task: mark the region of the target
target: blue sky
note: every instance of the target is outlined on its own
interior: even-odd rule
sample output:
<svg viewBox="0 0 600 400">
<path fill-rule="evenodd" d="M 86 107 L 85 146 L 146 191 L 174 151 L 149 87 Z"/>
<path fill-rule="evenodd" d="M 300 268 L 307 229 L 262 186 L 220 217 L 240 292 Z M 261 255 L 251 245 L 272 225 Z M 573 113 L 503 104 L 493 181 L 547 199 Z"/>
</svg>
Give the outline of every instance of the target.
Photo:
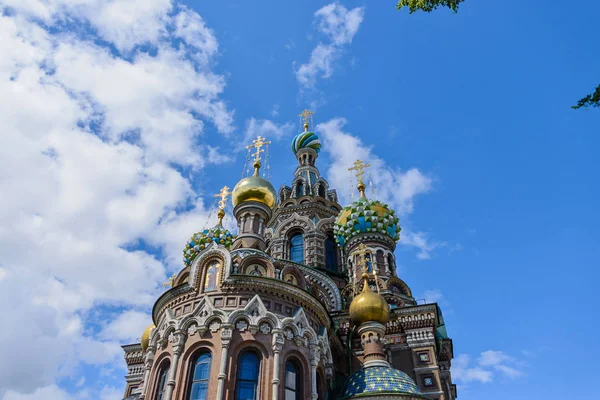
<svg viewBox="0 0 600 400">
<path fill-rule="evenodd" d="M 455 350 L 453 373 L 461 399 L 510 399 L 597 397 L 600 393 L 574 382 L 594 380 L 590 369 L 573 368 L 598 357 L 595 314 L 599 215 L 596 209 L 600 110 L 570 110 L 570 106 L 597 87 L 600 62 L 596 40 L 600 3 L 588 0 L 569 8 L 559 1 L 466 1 L 457 14 L 442 9 L 430 14 L 394 11 L 394 2 L 227 2 L 122 1 L 0 0 L 0 91 L 10 94 L 0 101 L 4 145 L 0 153 L 0 201 L 0 303 L 12 325 L 0 334 L 0 358 L 22 357 L 8 368 L 0 366 L 0 399 L 115 399 L 123 390 L 124 365 L 119 345 L 136 339 L 149 321 L 148 312 L 166 277 L 181 267 L 180 252 L 185 239 L 208 224 L 214 194 L 225 184 L 232 187 L 240 177 L 245 156 L 239 145 L 258 133 L 271 138 L 271 179 L 275 187 L 291 182 L 295 161 L 288 143 L 298 129 L 298 112 L 307 107 L 314 109 L 316 128 L 324 143 L 318 165 L 345 203 L 351 200 L 346 167 L 359 156 L 371 162 L 377 197 L 391 204 L 400 214 L 403 231 L 397 254 L 400 275 L 418 297 L 441 303 Z"/>
</svg>

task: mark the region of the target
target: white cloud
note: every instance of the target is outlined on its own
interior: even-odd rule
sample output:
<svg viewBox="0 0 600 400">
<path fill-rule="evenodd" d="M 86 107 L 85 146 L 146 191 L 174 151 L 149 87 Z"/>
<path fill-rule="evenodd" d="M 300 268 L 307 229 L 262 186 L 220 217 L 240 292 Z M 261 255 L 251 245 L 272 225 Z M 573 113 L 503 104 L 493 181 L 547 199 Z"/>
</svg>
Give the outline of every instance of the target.
<svg viewBox="0 0 600 400">
<path fill-rule="evenodd" d="M 488 350 L 481 353 L 474 363 L 468 354 L 460 354 L 453 360 L 451 370 L 454 381 L 462 383 L 475 382 L 487 383 L 492 381 L 498 374 L 513 379 L 525 375 L 521 368 L 522 363 L 513 357 L 506 355 L 503 351 Z"/>
<path fill-rule="evenodd" d="M 346 9 L 343 5 L 337 2 L 333 2 L 323 7 L 315 12 L 316 22 L 319 31 L 326 35 L 333 44 L 338 45 L 350 44 L 353 38 L 357 32 L 364 17 L 364 7 L 358 7 L 351 10 Z"/>
<path fill-rule="evenodd" d="M 328 179 L 332 187 L 347 188 L 354 179 L 348 169 L 358 158 L 371 165 L 368 171 L 376 192 L 375 197 L 391 206 L 401 218 L 413 212 L 416 198 L 421 195 L 430 191 L 432 186 L 432 179 L 416 168 L 405 170 L 389 165 L 373 153 L 372 148 L 366 145 L 356 136 L 344 131 L 346 120 L 342 118 L 335 118 L 318 125 L 316 130 L 322 138 L 324 151 L 328 152 L 331 156 L 332 162 L 327 173 Z M 442 246 L 443 242 L 431 241 L 425 233 L 413 231 L 403 224 L 400 244 L 418 248 L 417 258 L 422 259 L 428 259 L 436 248 Z M 351 192 L 338 191 L 343 205 L 351 201 Z"/>
<path fill-rule="evenodd" d="M 142 333 L 152 321 L 151 316 L 147 313 L 134 310 L 128 310 L 119 314 L 116 319 L 115 319 L 102 329 L 98 336 L 99 338 L 107 340 L 116 340 L 120 342 L 134 343 L 135 341 L 139 341 Z"/>
<path fill-rule="evenodd" d="M 268 119 L 257 119 L 253 117 L 246 122 L 246 125 L 243 145 L 249 143 L 259 135 L 264 137 L 269 140 L 278 140 L 290 136 L 294 133 L 294 125 L 288 122 L 283 124 L 278 124 Z"/>
<path fill-rule="evenodd" d="M 318 43 L 312 52 L 308 63 L 301 64 L 295 72 L 297 80 L 301 86 L 306 89 L 314 88 L 318 78 L 327 79 L 333 75 L 335 61 L 342 55 L 345 46 L 350 45 L 362 22 L 364 17 L 364 7 L 358 7 L 350 10 L 346 9 L 343 5 L 337 2 L 333 2 L 323 7 L 315 12 L 315 23 L 317 30 L 327 38 L 327 43 Z"/>
<path fill-rule="evenodd" d="M 151 318 L 137 310 L 150 306 L 160 292 L 158 285 L 167 278 L 164 263 L 138 245 L 142 240 L 164 250 L 169 270 L 181 268 L 181 249 L 186 238 L 205 224 L 208 214 L 191 184 L 204 165 L 229 161 L 219 150 L 199 141 L 208 123 L 226 136 L 233 131 L 233 113 L 221 98 L 225 85 L 224 77 L 211 72 L 211 60 L 218 52 L 218 42 L 201 17 L 188 8 L 174 6 L 170 0 L 132 1 L 66 0 L 5 0 L 11 12 L 0 15 L 0 92 L 0 119 L 3 125 L 0 152 L 0 205 L 0 306 L 10 324 L 0 332 L 0 355 L 15 362 L 0 364 L 0 397 L 4 400 L 39 398 L 57 399 L 118 398 L 123 390 L 111 384 L 123 385 L 124 366 L 120 344 L 138 337 Z M 85 389 L 69 394 L 55 383 L 60 379 L 73 379 L 76 388 L 83 364 L 93 364 L 110 372 L 103 382 L 84 377 Z M 104 327 L 95 324 L 107 305 L 128 310 L 113 321 L 110 312 Z M 179 171 L 187 166 L 193 176 L 183 176 Z M 151 53 L 141 49 L 140 44 L 150 44 Z M 63 29 L 63 21 L 69 21 L 69 31 Z M 184 41 L 172 48 L 178 37 Z M 102 39 L 117 49 L 107 47 Z"/>
<path fill-rule="evenodd" d="M 431 241 L 429 238 L 427 233 L 423 232 L 418 232 L 406 231 L 402 230 L 402 244 L 415 247 L 418 249 L 417 258 L 421 260 L 425 260 L 430 259 L 433 252 L 438 248 L 447 246 L 447 243 L 443 241 Z"/>
</svg>

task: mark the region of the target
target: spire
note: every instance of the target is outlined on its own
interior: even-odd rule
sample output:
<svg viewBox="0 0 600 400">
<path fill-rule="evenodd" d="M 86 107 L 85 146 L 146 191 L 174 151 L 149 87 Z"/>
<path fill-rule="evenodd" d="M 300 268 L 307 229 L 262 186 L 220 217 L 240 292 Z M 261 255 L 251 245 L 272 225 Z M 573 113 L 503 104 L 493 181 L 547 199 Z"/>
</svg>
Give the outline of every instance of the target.
<svg viewBox="0 0 600 400">
<path fill-rule="evenodd" d="M 218 218 L 218 222 L 217 224 L 218 226 L 222 226 L 222 222 L 225 215 L 225 211 L 226 203 L 228 197 L 232 192 L 229 191 L 230 188 L 228 186 L 224 186 L 219 193 L 215 194 L 214 197 L 216 198 L 220 198 L 219 203 L 218 201 L 219 208 L 218 215 L 217 213 Z"/>
<path fill-rule="evenodd" d="M 315 113 L 307 109 L 305 109 L 299 116 L 304 123 L 303 125 L 305 133 L 306 132 L 308 132 L 309 126 L 309 122 L 312 122 L 312 117 L 314 114 Z"/>
<path fill-rule="evenodd" d="M 249 150 L 255 147 L 255 152 L 251 154 L 254 158 L 254 164 L 253 162 L 254 172 L 253 176 L 259 176 L 259 170 L 261 166 L 261 155 L 265 150 L 261 148 L 270 144 L 271 142 L 265 141 L 265 138 L 259 135 L 257 139 L 253 140 L 253 144 L 245 147 Z"/>
<path fill-rule="evenodd" d="M 356 160 L 351 168 L 347 169 L 350 171 L 355 171 L 355 176 L 357 180 L 357 188 L 360 194 L 360 198 L 366 198 L 365 191 L 366 187 L 364 183 L 364 177 L 365 169 L 371 166 L 370 164 L 366 164 L 361 160 Z"/>
</svg>

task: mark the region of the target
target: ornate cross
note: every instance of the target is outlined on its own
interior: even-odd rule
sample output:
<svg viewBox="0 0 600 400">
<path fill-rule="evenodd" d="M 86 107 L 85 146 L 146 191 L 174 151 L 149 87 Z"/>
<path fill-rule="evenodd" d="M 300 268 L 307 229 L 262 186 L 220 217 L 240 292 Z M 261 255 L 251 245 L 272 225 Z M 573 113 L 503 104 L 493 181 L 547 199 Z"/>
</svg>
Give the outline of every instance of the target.
<svg viewBox="0 0 600 400">
<path fill-rule="evenodd" d="M 358 247 L 358 248 L 354 253 L 353 251 L 353 255 L 361 257 L 360 258 L 360 262 L 359 266 L 361 266 L 363 272 L 367 272 L 368 268 L 366 260 L 366 256 L 367 254 L 372 255 L 372 253 L 371 249 L 367 247 L 364 243 L 361 243 Z"/>
<path fill-rule="evenodd" d="M 174 282 L 177 276 L 178 275 L 174 273 L 168 280 L 168 281 L 162 284 L 163 287 L 168 287 L 172 288 L 174 286 Z"/>
<path fill-rule="evenodd" d="M 226 205 L 226 202 L 228 197 L 232 192 L 228 189 L 231 189 L 227 186 L 224 186 L 219 193 L 215 194 L 214 197 L 216 198 L 220 198 L 219 205 L 219 209 L 224 210 Z"/>
<path fill-rule="evenodd" d="M 255 157 L 254 160 L 255 162 L 259 162 L 261 159 L 260 154 L 265 151 L 264 150 L 260 148 L 267 145 L 268 145 L 272 142 L 266 142 L 265 140 L 265 138 L 259 135 L 253 142 L 253 144 L 251 145 L 246 146 L 248 150 L 254 147 L 256 149 L 255 153 L 251 154 Z"/>
<path fill-rule="evenodd" d="M 353 163 L 353 167 L 352 167 L 347 170 L 352 171 L 356 171 L 355 173 L 356 179 L 357 177 L 358 184 L 363 184 L 364 176 L 365 169 L 371 166 L 370 164 L 366 164 L 361 160 L 357 160 Z"/>
<path fill-rule="evenodd" d="M 309 123 L 309 122 L 314 114 L 315 113 L 307 109 L 305 109 L 300 115 L 299 113 L 299 117 L 301 117 L 304 123 Z"/>
</svg>

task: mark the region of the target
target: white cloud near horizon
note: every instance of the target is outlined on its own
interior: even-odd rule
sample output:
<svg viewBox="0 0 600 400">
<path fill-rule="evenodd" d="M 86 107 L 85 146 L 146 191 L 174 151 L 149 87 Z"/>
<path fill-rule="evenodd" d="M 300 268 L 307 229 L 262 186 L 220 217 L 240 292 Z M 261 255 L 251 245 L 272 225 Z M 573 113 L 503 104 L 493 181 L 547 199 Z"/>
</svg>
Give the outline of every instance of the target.
<svg viewBox="0 0 600 400">
<path fill-rule="evenodd" d="M 209 124 L 224 137 L 233 133 L 233 112 L 221 97 L 225 88 L 225 78 L 213 71 L 214 58 L 218 56 L 218 40 L 199 14 L 170 0 L 131 1 L 75 0 L 0 0 L 0 92 L 0 119 L 2 123 L 0 154 L 0 263 L 0 304 L 10 325 L 0 332 L 0 358 L 15 361 L 0 364 L 0 399 L 113 399 L 122 394 L 124 366 L 120 344 L 137 338 L 151 321 L 145 312 L 160 293 L 159 284 L 166 279 L 167 271 L 181 266 L 180 248 L 188 237 L 205 225 L 209 215 L 191 181 L 208 164 L 220 164 L 231 160 L 218 150 L 199 141 Z M 75 388 L 80 379 L 79 373 L 86 364 L 115 371 L 102 382 L 85 379 L 85 389 L 67 393 L 57 382 L 72 379 Z M 89 326 L 88 316 L 107 306 L 125 310 L 121 315 L 112 315 L 99 327 Z M 136 246 L 142 240 L 169 254 L 164 261 Z M 192 177 L 181 173 L 182 168 L 191 171 Z"/>
<path fill-rule="evenodd" d="M 312 51 L 308 62 L 300 65 L 295 71 L 296 78 L 301 87 L 305 89 L 314 89 L 318 79 L 328 79 L 333 75 L 335 63 L 343 53 L 346 46 L 350 45 L 360 26 L 364 18 L 365 7 L 359 7 L 349 10 L 340 3 L 336 1 L 321 8 L 314 13 L 316 31 L 325 36 L 326 42 L 319 42 Z"/>
</svg>

